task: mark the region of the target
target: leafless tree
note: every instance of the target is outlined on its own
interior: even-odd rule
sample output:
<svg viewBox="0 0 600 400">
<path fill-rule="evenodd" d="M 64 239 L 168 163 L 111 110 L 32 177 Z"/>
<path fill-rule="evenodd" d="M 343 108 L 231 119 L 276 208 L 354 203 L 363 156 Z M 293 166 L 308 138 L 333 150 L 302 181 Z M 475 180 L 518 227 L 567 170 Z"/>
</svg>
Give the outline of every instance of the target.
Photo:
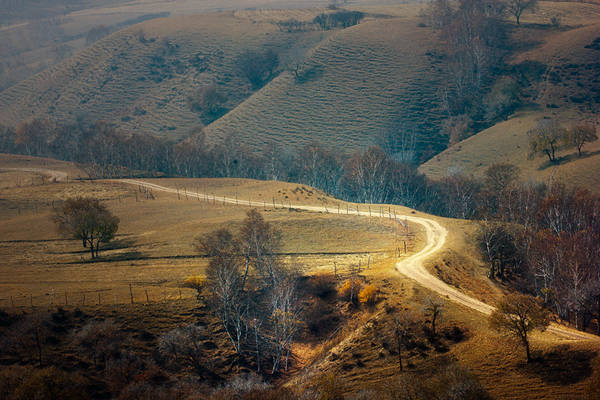
<svg viewBox="0 0 600 400">
<path fill-rule="evenodd" d="M 506 4 L 508 12 L 516 18 L 517 25 L 521 24 L 520 23 L 520 19 L 522 15 L 525 11 L 535 12 L 538 2 L 537 0 L 506 0 Z"/>
<path fill-rule="evenodd" d="M 404 347 L 405 349 L 407 339 L 413 324 L 414 324 L 414 317 L 412 313 L 408 310 L 403 310 L 395 314 L 392 321 L 393 325 L 394 338 L 396 342 L 398 357 L 399 368 L 402 373 L 403 369 L 403 358 L 402 354 Z"/>
<path fill-rule="evenodd" d="M 191 366 L 200 374 L 206 368 L 207 362 L 205 351 L 203 349 L 203 341 L 206 337 L 206 333 L 204 328 L 191 324 L 180 327 L 176 328 L 168 332 L 163 334 L 159 337 L 158 346 L 159 351 L 164 355 L 170 358 L 173 362 Z"/>
<path fill-rule="evenodd" d="M 519 340 L 525 349 L 526 353 L 527 362 L 531 362 L 530 339 L 530 333 L 535 330 L 545 331 L 550 322 L 548 314 L 534 299 L 529 296 L 519 294 L 507 295 L 498 305 L 497 308 L 490 316 L 489 320 L 491 328 L 510 337 Z"/>
<path fill-rule="evenodd" d="M 532 129 L 528 131 L 529 143 L 530 150 L 529 153 L 529 157 L 532 158 L 538 154 L 544 154 L 548 157 L 549 161 L 553 163 L 557 161 L 556 155 L 556 151 L 560 149 L 561 145 L 561 140 L 564 136 L 564 128 L 556 121 L 552 119 L 541 119 L 536 122 L 536 126 Z"/>
<path fill-rule="evenodd" d="M 73 342 L 90 357 L 95 365 L 102 361 L 106 367 L 107 362 L 110 358 L 119 354 L 123 339 L 123 333 L 118 325 L 111 320 L 106 320 L 102 321 L 91 321 L 86 324 L 78 331 L 74 334 Z"/>
<path fill-rule="evenodd" d="M 576 125 L 567 130 L 563 131 L 563 142 L 567 148 L 573 146 L 577 148 L 579 157 L 581 157 L 582 153 L 582 149 L 585 144 L 598 140 L 598 136 L 596 130 L 596 125 L 589 123 Z"/>
<path fill-rule="evenodd" d="M 434 299 L 430 298 L 426 300 L 424 308 L 425 316 L 429 318 L 431 329 L 431 333 L 434 338 L 437 334 L 437 324 L 443 312 L 443 303 Z"/>
<path fill-rule="evenodd" d="M 9 329 L 5 332 L 4 336 L 0 341 L 0 348 L 20 355 L 29 353 L 32 359 L 36 360 L 41 367 L 44 361 L 44 350 L 48 337 L 51 332 L 50 319 L 48 314 L 36 312 L 22 316 L 20 320 L 12 324 Z"/>
<path fill-rule="evenodd" d="M 73 238 L 81 240 L 84 247 L 89 247 L 92 258 L 97 258 L 99 254 L 99 248 L 101 243 L 107 243 L 113 239 L 118 229 L 119 219 L 110 212 L 105 205 L 101 204 L 98 199 L 84 198 L 79 197 L 67 199 L 62 206 L 55 214 L 53 218 L 60 232 Z"/>
<path fill-rule="evenodd" d="M 270 323 L 271 327 L 270 336 L 270 340 L 273 347 L 273 352 L 272 356 L 273 362 L 272 373 L 277 373 L 283 360 L 284 368 L 287 372 L 289 357 L 291 353 L 291 346 L 300 326 L 300 310 L 298 299 L 296 295 L 295 283 L 292 278 L 287 277 L 279 280 L 271 290 L 269 303 L 271 311 Z"/>
</svg>

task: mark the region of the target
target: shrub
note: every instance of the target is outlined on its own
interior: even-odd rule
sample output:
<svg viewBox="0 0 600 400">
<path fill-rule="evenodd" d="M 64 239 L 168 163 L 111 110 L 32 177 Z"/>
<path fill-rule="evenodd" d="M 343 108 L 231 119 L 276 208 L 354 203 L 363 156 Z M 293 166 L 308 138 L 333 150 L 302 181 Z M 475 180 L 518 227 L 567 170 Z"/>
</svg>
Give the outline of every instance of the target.
<svg viewBox="0 0 600 400">
<path fill-rule="evenodd" d="M 204 123 L 210 122 L 224 114 L 226 110 L 224 107 L 225 102 L 227 101 L 227 97 L 223 94 L 215 84 L 211 84 L 195 91 L 192 95 L 188 96 L 188 102 L 189 106 L 192 111 L 200 113 Z"/>
<path fill-rule="evenodd" d="M 46 399 L 77 400 L 90 398 L 85 391 L 85 381 L 80 377 L 76 375 L 67 373 L 54 367 L 51 367 L 42 369 L 29 371 L 27 375 L 22 378 L 12 395 L 7 398 L 16 399 Z"/>
<path fill-rule="evenodd" d="M 370 284 L 366 286 L 359 292 L 358 298 L 360 303 L 370 305 L 374 305 L 377 299 L 378 288 L 374 285 Z"/>
<path fill-rule="evenodd" d="M 100 361 L 105 363 L 112 357 L 119 356 L 119 349 L 123 339 L 123 335 L 118 326 L 111 320 L 103 321 L 90 321 L 85 325 L 75 334 L 74 343 L 84 351 L 93 361 L 95 365 Z"/>
<path fill-rule="evenodd" d="M 206 282 L 206 278 L 202 276 L 198 275 L 192 275 L 185 279 L 183 285 L 184 287 L 193 289 L 197 291 L 197 299 L 200 299 L 202 294 L 202 290 L 204 289 Z"/>
<path fill-rule="evenodd" d="M 254 89 L 258 89 L 274 77 L 276 71 L 279 66 L 279 56 L 271 49 L 263 51 L 247 51 L 243 53 L 238 57 L 237 62 L 240 72 L 251 84 Z"/>
<path fill-rule="evenodd" d="M 362 285 L 357 279 L 351 278 L 346 280 L 338 290 L 338 294 L 341 298 L 346 300 L 351 303 L 355 303 L 357 299 L 357 296 L 360 291 Z"/>
<path fill-rule="evenodd" d="M 328 30 L 340 27 L 345 28 L 358 24 L 364 17 L 364 13 L 357 11 L 349 11 L 343 10 L 333 13 L 323 13 L 319 15 L 314 18 L 313 23 L 320 26 L 324 30 Z"/>
</svg>

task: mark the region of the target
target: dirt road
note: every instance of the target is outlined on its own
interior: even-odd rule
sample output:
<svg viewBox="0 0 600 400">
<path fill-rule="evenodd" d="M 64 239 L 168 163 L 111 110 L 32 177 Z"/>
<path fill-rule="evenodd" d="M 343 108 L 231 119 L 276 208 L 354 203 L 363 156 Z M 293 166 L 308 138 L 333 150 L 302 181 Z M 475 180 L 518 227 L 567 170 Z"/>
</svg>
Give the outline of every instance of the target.
<svg viewBox="0 0 600 400">
<path fill-rule="evenodd" d="M 426 233 L 427 242 L 424 248 L 418 252 L 398 262 L 395 268 L 402 274 L 451 301 L 455 302 L 487 315 L 491 314 L 495 307 L 484 303 L 450 286 L 430 273 L 424 266 L 424 261 L 432 257 L 444 247 L 448 231 L 436 221 L 426 218 L 409 215 L 400 215 L 389 208 L 381 214 L 349 207 L 347 214 L 385 218 L 394 218 L 400 223 L 407 221 L 421 225 Z M 591 335 L 553 323 L 547 330 L 552 333 L 567 339 L 578 340 L 600 340 L 597 336 Z M 195 198 L 197 197 L 229 204 L 239 204 L 252 207 L 261 207 L 265 204 L 262 202 L 245 201 L 241 204 L 237 199 L 200 193 L 188 193 L 187 196 Z M 138 186 L 147 187 L 153 190 L 176 194 L 178 190 L 138 180 L 123 179 L 115 181 Z M 328 213 L 334 211 L 321 206 L 274 204 L 278 206 L 316 212 L 323 212 Z"/>
</svg>

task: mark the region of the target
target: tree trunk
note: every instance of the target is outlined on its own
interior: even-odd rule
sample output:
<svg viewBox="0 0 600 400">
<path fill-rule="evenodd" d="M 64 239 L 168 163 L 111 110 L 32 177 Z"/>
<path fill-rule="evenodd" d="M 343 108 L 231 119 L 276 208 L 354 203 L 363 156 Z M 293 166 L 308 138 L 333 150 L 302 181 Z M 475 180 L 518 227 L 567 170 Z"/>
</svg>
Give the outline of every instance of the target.
<svg viewBox="0 0 600 400">
<path fill-rule="evenodd" d="M 526 334 L 523 338 L 523 343 L 525 347 L 526 351 L 527 362 L 528 364 L 531 360 L 531 355 L 529 342 L 527 337 Z"/>
<path fill-rule="evenodd" d="M 39 328 L 36 328 L 35 331 L 36 344 L 38 353 L 38 358 L 39 366 L 41 367 L 43 362 L 42 355 L 42 345 L 40 335 Z"/>
</svg>

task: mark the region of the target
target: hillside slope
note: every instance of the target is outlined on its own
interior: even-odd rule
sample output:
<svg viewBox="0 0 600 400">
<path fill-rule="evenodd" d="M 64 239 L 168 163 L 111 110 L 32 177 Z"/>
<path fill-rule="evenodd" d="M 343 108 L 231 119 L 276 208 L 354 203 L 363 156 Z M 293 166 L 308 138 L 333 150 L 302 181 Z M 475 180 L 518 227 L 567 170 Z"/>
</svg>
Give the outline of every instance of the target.
<svg viewBox="0 0 600 400">
<path fill-rule="evenodd" d="M 102 40 L 68 60 L 0 93 L 0 119 L 6 124 L 15 124 L 33 117 L 46 117 L 66 121 L 82 116 L 94 120 L 100 119 L 114 122 L 122 128 L 158 135 L 168 134 L 179 138 L 201 122 L 198 114 L 191 111 L 186 98 L 198 88 L 216 82 L 228 98 L 226 108 L 233 108 L 248 95 L 250 88 L 237 71 L 236 59 L 246 49 L 272 48 L 280 52 L 283 60 L 290 54 L 301 53 L 321 40 L 323 33 L 315 31 L 298 34 L 281 32 L 277 26 L 263 18 L 259 21 L 248 14 L 239 15 L 229 12 L 225 13 L 166 18 L 149 21 L 118 32 Z M 285 12 L 285 18 L 313 18 L 315 12 L 297 10 Z"/>
<path fill-rule="evenodd" d="M 528 17 L 527 23 L 540 23 L 553 12 L 562 12 L 567 27 L 549 32 L 538 37 L 540 44 L 515 56 L 511 62 L 516 64 L 527 60 L 540 62 L 547 66 L 531 107 L 445 150 L 421 166 L 420 170 L 431 177 L 438 178 L 456 172 L 481 175 L 489 165 L 499 162 L 508 162 L 521 167 L 523 179 L 553 180 L 598 190 L 600 163 L 600 141 L 585 145 L 582 157 L 577 157 L 575 148 L 559 152 L 559 165 L 550 165 L 545 157 L 528 158 L 528 144 L 527 133 L 539 118 L 551 117 L 568 126 L 584 120 L 599 123 L 598 116 L 600 112 L 600 52 L 593 43 L 600 35 L 600 7 L 588 4 L 545 3 L 543 7 L 553 6 L 542 10 L 538 15 Z M 575 25 L 576 20 L 582 24 Z"/>
<path fill-rule="evenodd" d="M 436 128 L 438 117 L 436 91 L 440 74 L 431 67 L 426 52 L 437 45 L 430 29 L 417 27 L 418 20 L 414 18 L 391 18 L 371 20 L 336 33 L 309 53 L 304 63 L 305 70 L 316 71 L 306 80 L 299 80 L 290 72 L 284 73 L 235 109 L 208 127 L 209 134 L 217 138 L 233 135 L 252 147 L 257 148 L 272 142 L 279 145 L 301 146 L 316 141 L 335 146 L 341 145 L 348 150 L 377 143 L 385 132 L 399 126 L 406 131 L 418 131 L 417 148 L 432 147 L 439 151 L 443 145 Z"/>
</svg>

